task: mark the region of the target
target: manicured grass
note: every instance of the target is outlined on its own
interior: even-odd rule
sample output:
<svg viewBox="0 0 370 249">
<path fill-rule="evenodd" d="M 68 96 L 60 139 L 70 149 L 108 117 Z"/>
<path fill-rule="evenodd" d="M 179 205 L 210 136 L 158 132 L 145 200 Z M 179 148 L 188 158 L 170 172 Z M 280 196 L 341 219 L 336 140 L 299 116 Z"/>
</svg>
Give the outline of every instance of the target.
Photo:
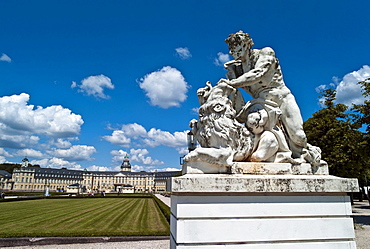
<svg viewBox="0 0 370 249">
<path fill-rule="evenodd" d="M 169 235 L 169 225 L 164 216 L 152 198 L 63 198 L 59 199 L 44 199 L 9 202 L 0 202 L 0 237 L 54 237 L 77 236 L 138 236 Z"/>
</svg>

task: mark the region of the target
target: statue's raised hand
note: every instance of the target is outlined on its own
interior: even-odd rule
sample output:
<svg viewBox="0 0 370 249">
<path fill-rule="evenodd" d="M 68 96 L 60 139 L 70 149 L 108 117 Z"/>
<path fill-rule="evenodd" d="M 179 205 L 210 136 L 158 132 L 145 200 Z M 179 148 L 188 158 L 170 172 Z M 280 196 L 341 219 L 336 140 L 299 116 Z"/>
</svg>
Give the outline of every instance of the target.
<svg viewBox="0 0 370 249">
<path fill-rule="evenodd" d="M 222 83 L 225 83 L 229 85 L 230 85 L 230 80 L 222 78 L 217 82 L 217 86 L 218 85 Z"/>
</svg>

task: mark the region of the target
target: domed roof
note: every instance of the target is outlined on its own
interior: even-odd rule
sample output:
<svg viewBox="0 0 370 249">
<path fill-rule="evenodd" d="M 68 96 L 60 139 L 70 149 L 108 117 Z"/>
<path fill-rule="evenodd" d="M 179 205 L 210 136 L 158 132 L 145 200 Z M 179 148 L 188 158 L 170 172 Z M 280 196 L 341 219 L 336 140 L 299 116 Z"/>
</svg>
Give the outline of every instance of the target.
<svg viewBox="0 0 370 249">
<path fill-rule="evenodd" d="M 131 166 L 128 155 L 126 153 L 126 156 L 125 156 L 123 161 L 121 165 L 121 171 L 131 171 Z"/>
</svg>

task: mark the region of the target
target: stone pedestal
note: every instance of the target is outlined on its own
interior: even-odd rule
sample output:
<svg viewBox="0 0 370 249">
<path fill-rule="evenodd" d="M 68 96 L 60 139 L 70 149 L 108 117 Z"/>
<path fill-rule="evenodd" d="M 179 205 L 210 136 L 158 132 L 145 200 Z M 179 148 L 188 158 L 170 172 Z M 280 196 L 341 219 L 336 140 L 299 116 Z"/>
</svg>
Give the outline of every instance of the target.
<svg viewBox="0 0 370 249">
<path fill-rule="evenodd" d="M 188 174 L 183 176 L 172 179 L 171 214 L 171 248 L 184 249 L 188 248 L 199 249 L 222 248 L 237 249 L 241 248 L 254 249 L 274 249 L 278 248 L 299 249 L 357 248 L 354 241 L 354 231 L 350 201 L 347 192 L 354 192 L 358 191 L 357 179 L 348 179 L 325 175 L 237 175 L 215 174 Z"/>
</svg>

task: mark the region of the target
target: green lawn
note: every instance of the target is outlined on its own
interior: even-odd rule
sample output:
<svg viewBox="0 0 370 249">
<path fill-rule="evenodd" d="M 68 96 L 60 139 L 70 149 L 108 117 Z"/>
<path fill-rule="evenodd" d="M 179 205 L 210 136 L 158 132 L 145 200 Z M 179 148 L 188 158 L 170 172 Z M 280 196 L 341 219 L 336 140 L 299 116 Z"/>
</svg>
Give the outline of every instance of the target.
<svg viewBox="0 0 370 249">
<path fill-rule="evenodd" d="M 152 198 L 64 198 L 60 199 L 47 199 L 31 200 L 8 202 L 0 202 L 0 237 L 43 237 L 82 236 L 138 236 L 161 235 L 169 235 L 169 225 L 164 216 Z"/>
</svg>

